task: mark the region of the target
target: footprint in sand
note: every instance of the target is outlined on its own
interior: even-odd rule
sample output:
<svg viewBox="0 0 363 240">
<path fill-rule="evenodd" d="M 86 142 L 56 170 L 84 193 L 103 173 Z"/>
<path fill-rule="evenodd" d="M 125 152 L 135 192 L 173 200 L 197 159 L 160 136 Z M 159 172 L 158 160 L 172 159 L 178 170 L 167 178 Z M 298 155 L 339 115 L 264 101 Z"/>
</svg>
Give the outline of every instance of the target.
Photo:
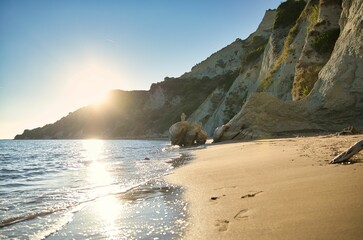
<svg viewBox="0 0 363 240">
<path fill-rule="evenodd" d="M 246 219 L 248 218 L 247 211 L 248 213 L 248 209 L 243 209 L 239 211 L 234 217 L 234 219 L 239 220 Z"/>
<path fill-rule="evenodd" d="M 214 201 L 222 197 L 223 197 L 227 196 L 224 194 L 220 196 L 214 196 L 209 199 L 212 201 Z"/>
<path fill-rule="evenodd" d="M 232 185 L 234 186 L 229 186 L 216 188 L 213 190 L 219 190 L 231 188 L 235 188 L 239 187 L 236 185 Z"/>
<path fill-rule="evenodd" d="M 228 220 L 217 220 L 215 224 L 216 227 L 218 227 L 218 231 L 223 232 L 221 231 L 226 231 L 228 230 L 228 226 L 229 222 Z"/>
<path fill-rule="evenodd" d="M 254 197 L 259 194 L 263 192 L 264 191 L 258 191 L 256 192 L 251 192 L 245 195 L 241 196 L 242 200 L 244 198 L 249 198 Z"/>
</svg>

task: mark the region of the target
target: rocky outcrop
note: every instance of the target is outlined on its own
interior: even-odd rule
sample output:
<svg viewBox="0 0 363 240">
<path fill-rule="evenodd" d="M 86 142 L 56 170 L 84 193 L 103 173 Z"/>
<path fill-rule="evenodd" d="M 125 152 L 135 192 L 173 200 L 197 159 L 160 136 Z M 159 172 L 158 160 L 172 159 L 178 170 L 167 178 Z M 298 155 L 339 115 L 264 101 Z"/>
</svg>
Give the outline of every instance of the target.
<svg viewBox="0 0 363 240">
<path fill-rule="evenodd" d="M 191 123 L 191 124 L 186 121 L 182 121 L 174 124 L 169 128 L 169 133 L 172 146 L 173 145 L 185 146 L 187 147 L 189 146 L 205 144 L 206 141 L 208 137 L 207 133 L 203 130 L 201 125 L 193 123 Z"/>
<path fill-rule="evenodd" d="M 267 93 L 254 93 L 248 100 L 239 113 L 226 124 L 217 129 L 213 137 L 214 142 L 236 139 L 246 139 L 267 138 L 293 132 L 306 132 L 320 130 L 325 130 L 311 121 L 312 119 L 308 113 L 299 102 L 285 102 Z"/>
<path fill-rule="evenodd" d="M 363 13 L 363 2 L 357 1 L 345 0 L 343 3 L 343 11 L 340 23 L 340 30 L 341 34 L 336 42 L 334 49 L 328 61 L 319 73 L 318 78 L 311 92 L 305 99 L 298 101 L 290 101 L 284 102 L 276 98 L 265 93 L 255 94 L 251 96 L 238 114 L 214 135 L 214 141 L 220 141 L 234 139 L 262 138 L 279 135 L 286 133 L 301 132 L 324 131 L 335 131 L 340 130 L 348 125 L 352 125 L 358 128 L 363 128 L 363 38 L 362 34 L 363 28 L 363 21 L 361 17 Z"/>
</svg>

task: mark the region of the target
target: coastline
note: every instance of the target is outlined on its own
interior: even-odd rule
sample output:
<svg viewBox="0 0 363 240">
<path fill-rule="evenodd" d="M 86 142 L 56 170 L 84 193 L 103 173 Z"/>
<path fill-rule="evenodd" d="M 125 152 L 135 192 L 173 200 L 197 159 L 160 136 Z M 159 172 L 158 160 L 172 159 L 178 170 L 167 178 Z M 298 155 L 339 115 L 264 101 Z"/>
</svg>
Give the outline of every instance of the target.
<svg viewBox="0 0 363 240">
<path fill-rule="evenodd" d="M 344 165 L 332 165 L 328 163 L 331 159 L 357 141 L 363 138 L 363 135 L 339 136 L 323 136 L 261 140 L 246 142 L 232 142 L 207 146 L 205 149 L 198 149 L 193 152 L 195 159 L 188 164 L 179 168 L 172 174 L 165 177 L 167 181 L 184 187 L 184 196 L 188 204 L 188 211 L 190 224 L 185 234 L 185 239 L 360 239 L 363 234 L 361 223 L 363 216 L 363 154 L 359 153 L 353 159 L 356 163 Z"/>
<path fill-rule="evenodd" d="M 181 239 L 187 225 L 186 206 L 183 196 L 181 187 L 169 183 L 164 180 L 164 176 L 190 160 L 190 150 L 172 146 L 166 141 L 104 141 L 98 140 L 86 142 L 77 140 L 30 141 L 15 142 L 11 140 L 5 140 L 0 147 L 2 149 L 1 190 L 4 198 L 0 207 L 0 239 L 16 238 L 23 239 L 91 239 Z M 63 166 L 72 166 L 68 168 Z"/>
</svg>

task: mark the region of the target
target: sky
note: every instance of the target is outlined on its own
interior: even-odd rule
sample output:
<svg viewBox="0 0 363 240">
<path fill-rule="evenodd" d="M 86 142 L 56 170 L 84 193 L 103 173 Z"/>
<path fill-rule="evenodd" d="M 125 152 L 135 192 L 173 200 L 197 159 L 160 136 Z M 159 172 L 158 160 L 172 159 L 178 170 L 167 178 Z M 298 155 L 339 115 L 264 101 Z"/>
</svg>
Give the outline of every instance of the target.
<svg viewBox="0 0 363 240">
<path fill-rule="evenodd" d="M 193 66 L 238 38 L 244 39 L 256 29 L 267 9 L 276 9 L 282 0 L 114 0 L 31 0 L 0 0 L 0 139 L 12 139 L 16 134 L 20 134 L 26 129 L 32 129 L 53 122 L 83 106 L 99 101 L 111 89 L 134 90 L 148 90 L 152 83 L 163 81 L 165 77 L 177 77 L 190 70 Z"/>
</svg>

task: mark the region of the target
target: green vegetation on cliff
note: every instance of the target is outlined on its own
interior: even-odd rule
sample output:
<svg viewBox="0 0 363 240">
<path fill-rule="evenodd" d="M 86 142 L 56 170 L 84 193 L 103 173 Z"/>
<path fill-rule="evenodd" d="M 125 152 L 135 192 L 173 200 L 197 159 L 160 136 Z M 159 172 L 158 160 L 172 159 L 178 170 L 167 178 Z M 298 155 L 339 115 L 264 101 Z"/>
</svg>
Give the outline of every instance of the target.
<svg viewBox="0 0 363 240">
<path fill-rule="evenodd" d="M 340 29 L 338 28 L 334 29 L 331 29 L 321 33 L 318 33 L 318 35 L 314 41 L 313 40 L 312 46 L 314 49 L 316 51 L 321 54 L 329 54 L 332 52 L 335 45 L 336 41 L 338 38 L 340 33 Z"/>
<path fill-rule="evenodd" d="M 241 57 L 241 70 L 245 66 L 255 62 L 262 54 L 264 52 L 268 39 L 261 36 L 254 36 L 250 45 L 250 49 L 246 54 Z"/>
<path fill-rule="evenodd" d="M 340 5 L 342 4 L 342 0 L 322 0 L 320 1 L 321 5 L 327 5 L 325 6 L 330 5 Z"/>
<path fill-rule="evenodd" d="M 297 0 L 299 1 L 293 0 L 288 0 L 285 2 L 281 3 L 277 9 L 277 12 L 274 25 L 274 29 L 281 28 L 283 28 L 294 25 L 296 21 L 300 15 L 306 4 L 307 3 L 303 0 Z"/>
</svg>

